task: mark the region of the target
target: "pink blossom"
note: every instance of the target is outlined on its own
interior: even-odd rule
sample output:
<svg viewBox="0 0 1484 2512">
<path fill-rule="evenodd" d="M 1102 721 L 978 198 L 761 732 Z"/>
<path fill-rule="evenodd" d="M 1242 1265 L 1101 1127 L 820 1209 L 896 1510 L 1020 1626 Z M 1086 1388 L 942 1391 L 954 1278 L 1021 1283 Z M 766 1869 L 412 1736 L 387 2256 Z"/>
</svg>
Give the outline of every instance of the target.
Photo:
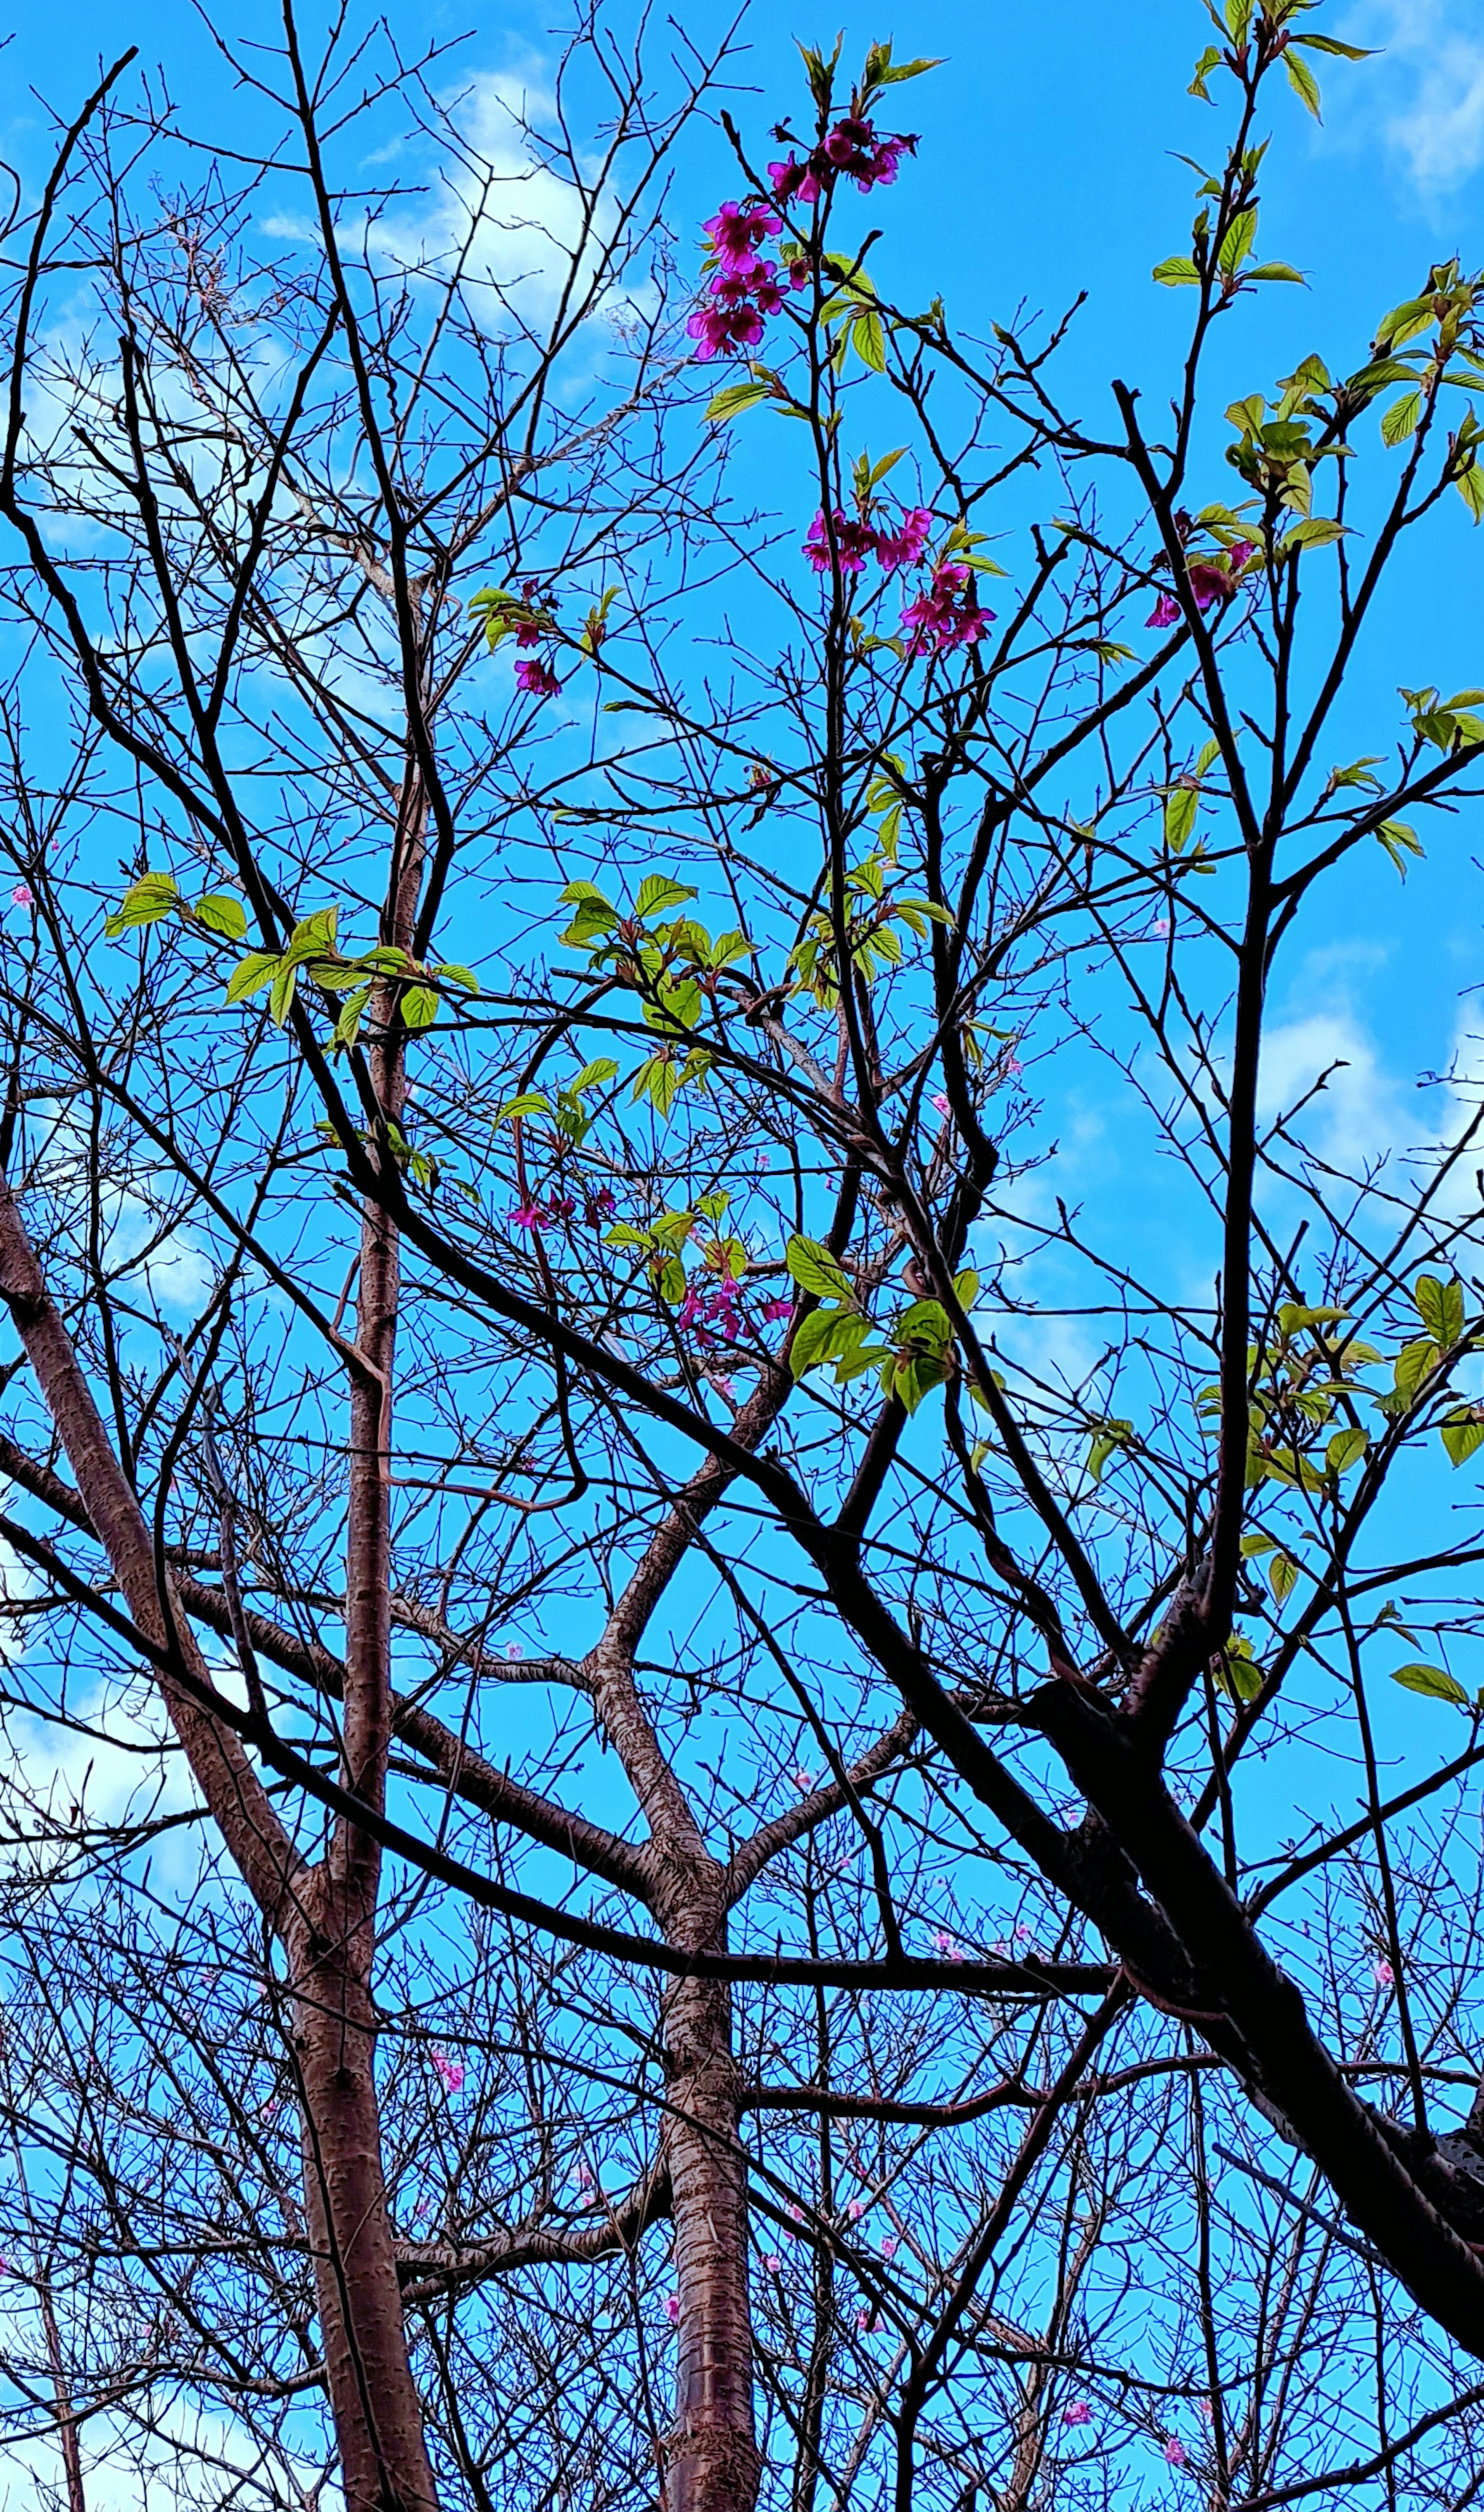
<svg viewBox="0 0 1484 2512">
<path fill-rule="evenodd" d="M 16 884 L 11 893 L 13 903 L 20 908 L 28 909 L 34 906 L 35 902 L 34 894 L 28 884 L 22 882 Z"/>
<path fill-rule="evenodd" d="M 1087 2402 L 1079 2400 L 1067 2403 L 1062 2412 L 1062 2423 L 1069 2427 L 1086 2425 L 1090 2420 L 1091 2411 Z"/>
<path fill-rule="evenodd" d="M 890 2261 L 895 2258 L 899 2246 L 899 2238 L 893 2235 L 888 2235 L 883 2237 L 880 2243 L 880 2254 L 883 2259 Z"/>
<path fill-rule="evenodd" d="M 870 526 L 836 511 L 833 517 L 836 548 L 835 561 L 841 574 L 858 574 L 864 568 L 867 558 L 877 554 L 878 537 Z M 804 546 L 804 554 L 818 572 L 830 570 L 832 560 L 825 516 L 822 509 L 816 514 Z"/>
<path fill-rule="evenodd" d="M 540 1227 L 545 1217 L 542 1207 L 537 1199 L 528 1198 L 511 1210 L 509 1217 L 510 1223 L 515 1228 L 525 1231 L 536 1230 Z"/>
<path fill-rule="evenodd" d="M 932 1095 L 931 1102 L 932 1107 L 940 1114 L 947 1116 L 951 1114 L 951 1103 L 946 1093 L 939 1092 Z"/>
<path fill-rule="evenodd" d="M 806 1793 L 813 1787 L 815 1775 L 809 1767 L 800 1764 L 794 1768 L 791 1775 L 796 1785 L 801 1793 Z"/>
<path fill-rule="evenodd" d="M 879 531 L 877 537 L 877 556 L 881 566 L 889 571 L 920 563 L 932 532 L 933 518 L 929 510 L 919 507 L 904 511 L 894 531 Z"/>
<path fill-rule="evenodd" d="M 778 2274 L 781 2269 L 781 2261 L 777 2254 L 771 2253 L 763 2255 L 762 2263 L 764 2270 L 771 2274 Z"/>
<path fill-rule="evenodd" d="M 852 2223 L 860 2220 L 866 2212 L 866 2202 L 858 2197 L 848 2203 L 846 2211 L 847 2218 Z"/>
<path fill-rule="evenodd" d="M 802 2224 L 804 2220 L 803 2211 L 797 2201 L 790 2201 L 787 2208 L 787 2214 L 792 2220 L 799 2224 Z"/>
<path fill-rule="evenodd" d="M 1205 611 L 1214 602 L 1229 600 L 1254 552 L 1255 544 L 1241 540 L 1221 556 L 1196 558 L 1189 563 L 1187 572 L 1190 589 L 1198 609 Z M 1182 616 L 1181 605 L 1173 594 L 1161 594 L 1146 625 L 1162 628 L 1176 625 Z"/>
<path fill-rule="evenodd" d="M 715 357 L 729 355 L 757 345 L 763 337 L 763 320 L 756 305 L 748 300 L 729 306 L 714 300 L 697 308 L 687 320 L 687 333 L 698 343 L 696 355 L 699 362 L 708 362 Z"/>
<path fill-rule="evenodd" d="M 0 2276 L 9 2277 L 17 2273 L 7 2257 L 0 2255 Z"/>
<path fill-rule="evenodd" d="M 517 660 L 515 667 L 515 678 L 520 688 L 527 694 L 538 696 L 550 696 L 559 693 L 562 684 L 549 663 L 542 659 Z"/>
<path fill-rule="evenodd" d="M 590 1195 L 585 1205 L 585 1219 L 592 1224 L 612 1218 L 616 1210 L 616 1198 L 611 1188 L 605 1186 Z"/>
<path fill-rule="evenodd" d="M 862 2308 L 857 2311 L 855 2325 L 858 2331 L 870 2333 L 875 2330 L 877 2323 L 874 2311 L 866 2308 Z"/>
<path fill-rule="evenodd" d="M 980 609 L 972 570 L 960 562 L 943 561 L 934 569 L 929 588 L 902 612 L 900 623 L 912 654 L 944 653 L 976 642 L 995 613 Z"/>
<path fill-rule="evenodd" d="M 431 2055 L 431 2062 L 446 2090 L 451 2094 L 460 2090 L 464 2081 L 464 2068 L 461 2061 L 451 2059 L 442 2052 L 434 2051 Z"/>
<path fill-rule="evenodd" d="M 1177 2438 L 1172 2437 L 1166 2441 L 1163 2447 L 1163 2455 L 1167 2463 L 1173 2467 L 1184 2467 L 1187 2463 L 1188 2456 L 1186 2446 Z"/>
<path fill-rule="evenodd" d="M 778 1295 L 769 1298 L 762 1304 L 762 1316 L 765 1321 L 772 1322 L 792 1315 L 794 1303 L 790 1297 Z"/>
<path fill-rule="evenodd" d="M 935 1949 L 947 1960 L 959 1963 L 963 1958 L 963 1950 L 950 1931 L 939 1928 L 931 1932 L 930 1942 Z"/>
<path fill-rule="evenodd" d="M 787 160 L 769 163 L 768 174 L 774 199 L 782 207 L 795 198 L 802 205 L 810 205 L 819 199 L 821 184 L 809 162 L 801 163 L 791 155 Z"/>
<path fill-rule="evenodd" d="M 703 223 L 703 232 L 709 237 L 723 271 L 732 272 L 750 267 L 755 262 L 759 246 L 781 233 L 783 221 L 768 205 L 755 200 L 740 205 L 734 202 L 723 203 L 713 217 Z"/>
<path fill-rule="evenodd" d="M 1395 1985 L 1395 1977 L 1392 1965 L 1389 1961 L 1383 1958 L 1376 1961 L 1373 1966 L 1373 1976 L 1377 1985 L 1383 1987 L 1390 1987 Z"/>
<path fill-rule="evenodd" d="M 681 2311 L 681 2302 L 678 2294 L 671 2294 L 664 2297 L 663 2308 L 667 2320 L 673 2325 L 679 2322 Z"/>
</svg>

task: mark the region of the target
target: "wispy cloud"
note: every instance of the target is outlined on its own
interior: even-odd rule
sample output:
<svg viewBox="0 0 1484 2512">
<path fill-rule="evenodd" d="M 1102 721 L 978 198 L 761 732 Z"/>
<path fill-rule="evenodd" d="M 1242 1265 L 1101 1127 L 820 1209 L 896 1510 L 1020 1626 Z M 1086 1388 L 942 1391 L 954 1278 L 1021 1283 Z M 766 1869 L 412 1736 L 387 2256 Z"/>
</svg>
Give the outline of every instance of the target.
<svg viewBox="0 0 1484 2512">
<path fill-rule="evenodd" d="M 1350 109 L 1362 111 L 1425 202 L 1441 203 L 1484 165 L 1484 0 L 1367 0 L 1345 23 L 1349 39 L 1381 49 L 1381 59 L 1367 65 L 1364 103 L 1352 93 Z"/>
</svg>

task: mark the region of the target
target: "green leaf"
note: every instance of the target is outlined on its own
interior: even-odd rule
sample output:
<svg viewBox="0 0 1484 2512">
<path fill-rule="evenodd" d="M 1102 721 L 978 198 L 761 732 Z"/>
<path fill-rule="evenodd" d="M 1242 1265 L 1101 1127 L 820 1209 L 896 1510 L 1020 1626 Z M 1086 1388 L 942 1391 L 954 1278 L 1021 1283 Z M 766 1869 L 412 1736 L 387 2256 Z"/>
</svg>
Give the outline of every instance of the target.
<svg viewBox="0 0 1484 2512">
<path fill-rule="evenodd" d="M 541 1091 L 527 1090 L 517 1095 L 501 1107 L 495 1121 L 499 1125 L 513 1119 L 533 1115 L 551 1115 L 549 1098 Z"/>
<path fill-rule="evenodd" d="M 148 925 L 166 917 L 178 901 L 178 886 L 170 874 L 145 872 L 126 892 L 118 907 L 106 919 L 104 931 L 108 938 L 116 938 L 125 931 Z"/>
<path fill-rule="evenodd" d="M 1299 1575 L 1298 1565 L 1285 1553 L 1278 1551 L 1269 1566 L 1269 1584 L 1275 1602 L 1280 1605 L 1285 1602 L 1297 1583 Z"/>
<path fill-rule="evenodd" d="M 708 403 L 704 414 L 706 420 L 716 426 L 723 426 L 738 415 L 770 397 L 770 386 L 762 381 L 746 380 L 722 388 Z"/>
<path fill-rule="evenodd" d="M 1228 1641 L 1218 1662 L 1219 1678 L 1230 1697 L 1243 1704 L 1255 1700 L 1262 1691 L 1265 1670 L 1254 1658 L 1250 1646 L 1243 1635 L 1237 1634 Z"/>
<path fill-rule="evenodd" d="M 367 982 L 348 997 L 341 1006 L 332 1036 L 332 1042 L 337 1045 L 348 1045 L 354 1042 L 363 1016 L 372 992 L 372 985 Z"/>
<path fill-rule="evenodd" d="M 1300 34 L 1291 39 L 1294 44 L 1318 51 L 1324 54 L 1353 61 L 1376 57 L 1375 51 L 1359 47 L 1332 36 L 1316 34 Z"/>
<path fill-rule="evenodd" d="M 885 372 L 887 363 L 884 332 L 879 315 L 873 310 L 859 317 L 852 326 L 850 337 L 857 353 L 868 370 L 879 373 Z"/>
<path fill-rule="evenodd" d="M 472 970 L 460 963 L 442 963 L 434 968 L 433 974 L 449 983 L 461 987 L 476 995 L 481 992 L 480 982 Z"/>
<path fill-rule="evenodd" d="M 1381 825 L 1375 834 L 1397 867 L 1404 881 L 1407 873 L 1407 856 L 1422 857 L 1425 851 L 1410 825 L 1394 820 L 1388 820 Z"/>
<path fill-rule="evenodd" d="M 1284 54 L 1284 64 L 1291 87 L 1316 120 L 1321 119 L 1319 88 L 1307 62 L 1291 49 Z"/>
<path fill-rule="evenodd" d="M 1173 788 L 1166 796 L 1163 813 L 1163 831 L 1165 844 L 1173 853 L 1181 854 L 1194 828 L 1198 807 L 1199 795 L 1193 786 L 1181 784 Z"/>
<path fill-rule="evenodd" d="M 1478 1418 L 1477 1407 L 1463 1407 L 1448 1416 L 1440 1428 L 1441 1442 L 1455 1469 L 1459 1468 L 1484 1444 L 1484 1421 Z"/>
<path fill-rule="evenodd" d="M 1305 520 L 1288 532 L 1278 544 L 1278 555 L 1283 556 L 1296 549 L 1323 546 L 1336 541 L 1345 535 L 1347 529 L 1331 518 L 1313 517 Z"/>
<path fill-rule="evenodd" d="M 790 1363 L 796 1382 L 827 1356 L 826 1347 L 831 1333 L 839 1318 L 839 1312 L 817 1309 L 802 1318 L 796 1328 L 790 1349 Z"/>
<path fill-rule="evenodd" d="M 419 985 L 408 989 L 401 997 L 400 1009 L 404 1026 L 410 1031 L 416 1032 L 429 1028 L 438 1018 L 440 1003 L 437 992 L 431 987 Z"/>
<path fill-rule="evenodd" d="M 1188 256 L 1171 256 L 1154 267 L 1152 276 L 1156 283 L 1168 287 L 1199 284 L 1200 274 L 1194 261 Z"/>
<path fill-rule="evenodd" d="M 619 1070 L 617 1062 L 610 1057 L 600 1057 L 589 1061 L 566 1086 L 574 1095 L 601 1086 L 616 1078 Z M 705 1209 L 705 1198 L 700 1208 Z"/>
<path fill-rule="evenodd" d="M 1457 1679 L 1444 1669 L 1426 1664 L 1413 1663 L 1389 1670 L 1391 1680 L 1414 1693 L 1465 1707 L 1469 1706 L 1468 1695 Z"/>
<path fill-rule="evenodd" d="M 1308 284 L 1301 272 L 1286 262 L 1276 261 L 1254 266 L 1243 273 L 1247 282 L 1283 282 L 1301 285 Z"/>
<path fill-rule="evenodd" d="M 786 1244 L 785 1259 L 790 1276 L 800 1287 L 822 1298 L 850 1303 L 854 1300 L 853 1287 L 831 1251 L 815 1239 L 794 1233 Z"/>
<path fill-rule="evenodd" d="M 1222 63 L 1223 56 L 1221 47 L 1211 46 L 1206 48 L 1195 66 L 1193 76 L 1187 93 L 1208 102 L 1212 101 L 1204 83 L 1212 71 Z"/>
<path fill-rule="evenodd" d="M 1429 1335 L 1442 1352 L 1451 1351 L 1462 1341 L 1464 1321 L 1464 1294 L 1462 1282 L 1455 1277 L 1446 1283 L 1425 1273 L 1418 1277 L 1413 1290 L 1414 1303 Z"/>
<path fill-rule="evenodd" d="M 942 64 L 943 56 L 935 59 L 921 58 L 901 65 L 888 65 L 876 72 L 877 82 L 883 85 L 895 84 L 921 75 Z"/>
<path fill-rule="evenodd" d="M 1415 433 L 1421 413 L 1422 396 L 1419 389 L 1414 388 L 1401 396 L 1382 416 L 1381 431 L 1383 441 L 1388 448 L 1400 445 Z"/>
<path fill-rule="evenodd" d="M 245 1000 L 259 991 L 272 977 L 279 967 L 279 954 L 258 951 L 250 954 L 238 963 L 227 981 L 224 1000 L 229 1004 Z"/>
<path fill-rule="evenodd" d="M 1337 1475 L 1346 1472 L 1363 1457 L 1369 1444 L 1369 1435 L 1363 1428 L 1347 1427 L 1335 1433 L 1328 1442 L 1326 1453 L 1326 1465 L 1329 1472 Z"/>
<path fill-rule="evenodd" d="M 1460 475 L 1455 484 L 1468 508 L 1475 524 L 1484 519 L 1484 471 L 1476 460 L 1468 469 Z"/>
<path fill-rule="evenodd" d="M 298 964 L 286 955 L 281 961 L 270 991 L 269 1007 L 273 1020 L 281 1027 L 285 1025 L 293 1008 L 297 986 Z"/>
<path fill-rule="evenodd" d="M 694 888 L 662 874 L 648 874 L 642 883 L 636 903 L 636 914 L 642 921 L 667 908 L 693 900 L 698 895 Z"/>
<path fill-rule="evenodd" d="M 196 920 L 210 930 L 235 942 L 243 940 L 247 927 L 246 913 L 240 901 L 229 893 L 210 893 L 198 901 L 193 911 Z"/>
<path fill-rule="evenodd" d="M 1222 239 L 1217 257 L 1219 270 L 1228 275 L 1233 275 L 1250 253 L 1258 225 L 1257 208 L 1249 207 L 1237 212 L 1231 219 Z"/>
</svg>

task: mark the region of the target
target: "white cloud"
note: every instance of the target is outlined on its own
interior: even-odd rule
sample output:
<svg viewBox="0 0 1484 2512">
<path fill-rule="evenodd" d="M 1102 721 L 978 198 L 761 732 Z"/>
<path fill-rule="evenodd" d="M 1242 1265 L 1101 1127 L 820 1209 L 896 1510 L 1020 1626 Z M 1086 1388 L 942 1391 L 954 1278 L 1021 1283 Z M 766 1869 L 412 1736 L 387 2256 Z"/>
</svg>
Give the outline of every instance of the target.
<svg viewBox="0 0 1484 2512">
<path fill-rule="evenodd" d="M 1484 163 L 1484 0 L 1370 0 L 1345 23 L 1349 39 L 1381 49 L 1382 59 L 1365 66 L 1385 144 L 1403 164 L 1421 196 L 1433 202 L 1454 191 Z M 1352 94 L 1346 110 L 1365 112 L 1367 105 Z"/>
<path fill-rule="evenodd" d="M 1265 1034 L 1258 1090 L 1259 1116 L 1269 1124 L 1304 1104 L 1290 1130 L 1322 1160 L 1348 1174 L 1356 1174 L 1404 1145 L 1409 1126 L 1399 1084 L 1383 1068 L 1372 1040 L 1351 1013 L 1337 1008 L 1274 1026 Z"/>
</svg>

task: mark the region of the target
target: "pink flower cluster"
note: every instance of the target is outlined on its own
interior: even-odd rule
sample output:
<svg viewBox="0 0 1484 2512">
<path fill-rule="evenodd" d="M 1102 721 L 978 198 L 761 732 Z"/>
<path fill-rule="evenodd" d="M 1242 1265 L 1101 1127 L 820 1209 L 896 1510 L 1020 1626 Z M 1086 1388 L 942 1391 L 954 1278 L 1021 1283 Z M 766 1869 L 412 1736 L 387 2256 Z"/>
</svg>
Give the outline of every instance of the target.
<svg viewBox="0 0 1484 2512">
<path fill-rule="evenodd" d="M 573 1199 L 566 1194 L 554 1193 L 543 1202 L 538 1197 L 529 1196 L 513 1209 L 509 1217 L 512 1227 L 526 1232 L 560 1223 L 571 1218 L 575 1209 Z"/>
<path fill-rule="evenodd" d="M 793 155 L 768 167 L 774 201 L 783 207 L 796 200 L 801 205 L 813 205 L 841 174 L 852 178 L 864 194 L 878 184 L 889 184 L 896 179 L 902 155 L 916 152 L 917 135 L 878 135 L 872 122 L 847 115 L 834 126 L 821 143 L 802 160 Z"/>
<path fill-rule="evenodd" d="M 995 614 L 979 608 L 973 571 L 961 562 L 944 561 L 935 566 L 929 586 L 902 614 L 901 625 L 911 654 L 942 654 L 976 643 Z"/>
<path fill-rule="evenodd" d="M 887 530 L 835 511 L 833 518 L 836 562 L 842 574 L 859 574 L 872 557 L 889 572 L 920 563 L 932 533 L 933 518 L 929 510 L 919 507 L 904 511 L 895 529 Z M 823 509 L 814 517 L 803 551 L 818 573 L 828 571 L 832 563 L 829 530 Z"/>
<path fill-rule="evenodd" d="M 451 2094 L 459 2091 L 463 2085 L 465 2072 L 462 2062 L 435 2050 L 431 2055 L 431 2062 L 446 2091 Z"/>
<path fill-rule="evenodd" d="M 1228 601 L 1236 590 L 1237 582 L 1254 552 L 1255 544 L 1238 540 L 1224 558 L 1197 558 L 1190 562 L 1186 570 L 1191 593 L 1199 610 L 1205 612 L 1215 603 Z M 1146 625 L 1161 628 L 1177 625 L 1183 615 L 1182 608 L 1174 593 L 1160 595 Z"/>
<path fill-rule="evenodd" d="M 718 1276 L 692 1277 L 676 1318 L 681 1331 L 694 1334 L 700 1350 L 714 1349 L 718 1344 L 732 1346 L 749 1321 L 742 1301 L 740 1284 L 729 1273 Z M 761 1303 L 761 1316 L 770 1323 L 793 1314 L 792 1298 L 773 1296 Z"/>
<path fill-rule="evenodd" d="M 775 262 L 762 258 L 758 248 L 781 231 L 782 221 L 765 202 L 724 203 L 703 230 L 711 239 L 718 266 L 711 279 L 709 298 L 692 313 L 686 326 L 700 361 L 741 352 L 762 341 L 765 318 L 780 311 L 784 298 Z M 808 283 L 808 265 L 796 259 L 787 270 L 787 285 L 795 291 Z"/>
</svg>

